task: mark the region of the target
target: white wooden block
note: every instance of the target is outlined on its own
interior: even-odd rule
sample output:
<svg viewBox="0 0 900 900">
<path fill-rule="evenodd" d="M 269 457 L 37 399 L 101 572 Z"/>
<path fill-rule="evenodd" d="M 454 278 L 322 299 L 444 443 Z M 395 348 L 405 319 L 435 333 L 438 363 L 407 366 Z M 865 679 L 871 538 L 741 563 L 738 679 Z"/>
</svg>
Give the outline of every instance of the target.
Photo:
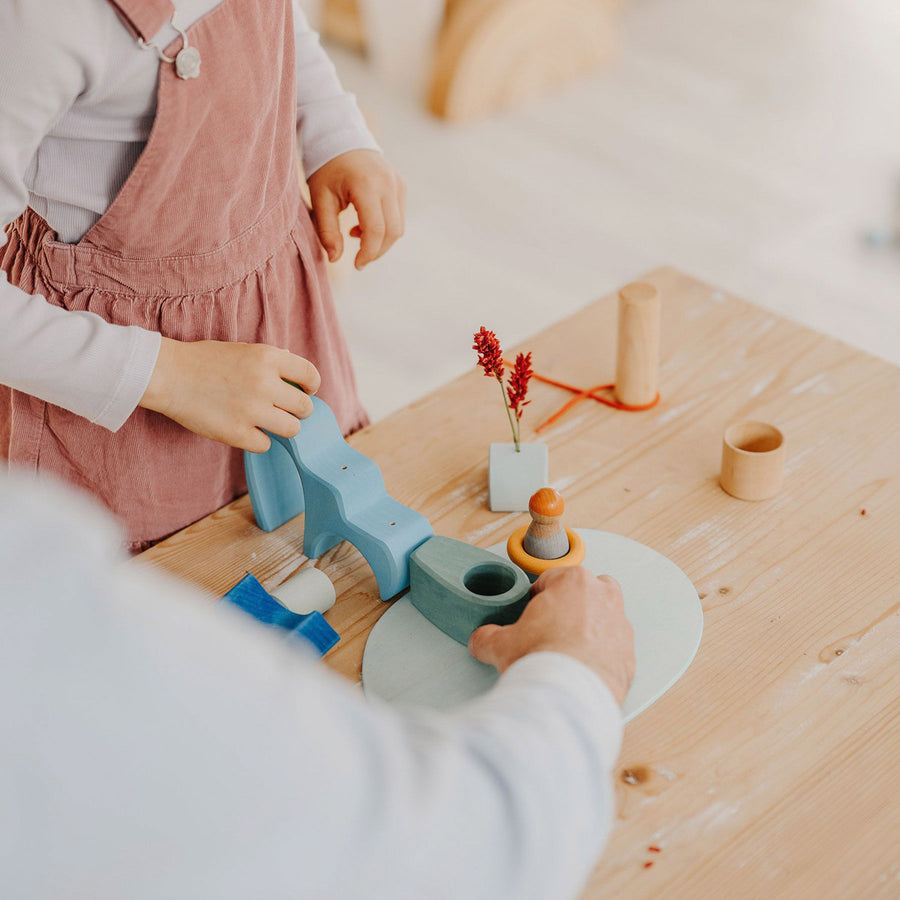
<svg viewBox="0 0 900 900">
<path fill-rule="evenodd" d="M 336 598 L 335 590 L 331 581 L 325 573 L 312 566 L 307 566 L 283 583 L 271 593 L 280 603 L 293 612 L 302 615 L 317 611 L 323 614 L 334 606 Z"/>
<path fill-rule="evenodd" d="M 520 452 L 516 452 L 514 443 L 494 443 L 490 444 L 489 467 L 489 503 L 492 511 L 527 511 L 532 494 L 549 484 L 549 455 L 547 444 L 521 442 Z"/>
</svg>

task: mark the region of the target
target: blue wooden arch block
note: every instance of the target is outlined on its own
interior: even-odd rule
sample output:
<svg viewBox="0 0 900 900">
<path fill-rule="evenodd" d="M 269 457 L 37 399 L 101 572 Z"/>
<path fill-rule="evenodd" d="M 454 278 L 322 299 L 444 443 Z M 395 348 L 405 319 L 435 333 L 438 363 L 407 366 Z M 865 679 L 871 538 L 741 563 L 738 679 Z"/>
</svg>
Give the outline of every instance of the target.
<svg viewBox="0 0 900 900">
<path fill-rule="evenodd" d="M 373 461 L 346 443 L 331 409 L 320 398 L 312 397 L 314 411 L 302 424 L 298 435 L 291 440 L 270 434 L 272 445 L 266 454 L 244 453 L 244 460 L 250 498 L 257 523 L 262 530 L 271 531 L 305 510 L 303 553 L 310 558 L 317 558 L 343 540 L 353 543 L 373 569 L 383 601 L 389 599 L 409 586 L 409 555 L 434 533 L 426 518 L 387 495 L 379 468 Z"/>
</svg>

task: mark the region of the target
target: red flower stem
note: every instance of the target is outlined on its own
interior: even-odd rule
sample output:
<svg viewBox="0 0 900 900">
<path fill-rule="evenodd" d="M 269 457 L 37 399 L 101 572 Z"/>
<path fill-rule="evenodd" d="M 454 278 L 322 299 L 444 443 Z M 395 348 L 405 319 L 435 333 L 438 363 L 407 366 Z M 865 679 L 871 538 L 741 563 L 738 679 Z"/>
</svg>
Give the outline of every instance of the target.
<svg viewBox="0 0 900 900">
<path fill-rule="evenodd" d="M 519 433 L 509 403 L 501 376 L 497 376 L 498 384 L 499 384 L 510 423 L 513 435 L 516 452 L 520 452 L 519 439 Z"/>
</svg>

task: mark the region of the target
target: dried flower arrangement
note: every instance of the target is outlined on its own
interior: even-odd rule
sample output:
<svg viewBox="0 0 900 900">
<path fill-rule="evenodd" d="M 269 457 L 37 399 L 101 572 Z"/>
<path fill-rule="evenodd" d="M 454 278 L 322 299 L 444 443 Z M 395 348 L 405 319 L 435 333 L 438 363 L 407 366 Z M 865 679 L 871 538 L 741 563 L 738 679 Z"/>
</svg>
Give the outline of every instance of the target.
<svg viewBox="0 0 900 900">
<path fill-rule="evenodd" d="M 499 384 L 512 431 L 516 452 L 520 452 L 520 421 L 525 407 L 530 401 L 526 400 L 529 382 L 533 374 L 531 362 L 531 352 L 517 354 L 507 384 L 504 386 L 504 364 L 500 343 L 494 332 L 482 327 L 474 335 L 473 349 L 478 353 L 477 365 L 483 369 L 485 376 L 496 378 Z"/>
</svg>

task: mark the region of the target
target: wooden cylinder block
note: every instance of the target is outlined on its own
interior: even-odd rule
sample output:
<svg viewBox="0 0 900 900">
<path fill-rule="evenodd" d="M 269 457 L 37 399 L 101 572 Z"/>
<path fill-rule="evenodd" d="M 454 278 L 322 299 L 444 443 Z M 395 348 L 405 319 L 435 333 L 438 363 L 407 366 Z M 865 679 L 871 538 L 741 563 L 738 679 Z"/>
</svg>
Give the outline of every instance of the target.
<svg viewBox="0 0 900 900">
<path fill-rule="evenodd" d="M 631 283 L 619 291 L 617 361 L 615 387 L 615 396 L 620 403 L 630 406 L 645 406 L 654 402 L 658 391 L 659 349 L 660 339 L 660 294 L 655 286 L 645 283 Z"/>
<path fill-rule="evenodd" d="M 784 440 L 780 429 L 765 423 L 751 421 L 731 425 L 724 433 L 720 484 L 726 492 L 739 499 L 753 501 L 767 499 L 777 494 L 783 484 L 784 450 Z"/>
</svg>

